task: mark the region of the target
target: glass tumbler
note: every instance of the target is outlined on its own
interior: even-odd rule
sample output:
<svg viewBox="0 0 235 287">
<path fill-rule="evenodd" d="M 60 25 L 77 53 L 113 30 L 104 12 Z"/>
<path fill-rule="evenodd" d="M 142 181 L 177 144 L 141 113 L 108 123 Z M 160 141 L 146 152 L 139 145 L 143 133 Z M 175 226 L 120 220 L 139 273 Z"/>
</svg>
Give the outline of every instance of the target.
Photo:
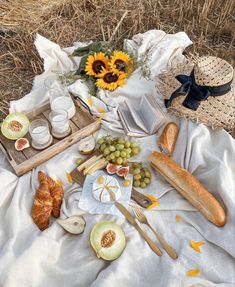
<svg viewBox="0 0 235 287">
<path fill-rule="evenodd" d="M 52 77 L 45 80 L 45 85 L 49 93 L 50 97 L 50 102 L 51 110 L 55 110 L 62 109 L 66 110 L 68 114 L 68 118 L 70 119 L 75 115 L 76 111 L 76 109 L 73 101 L 68 91 L 64 85 L 57 79 L 54 77 Z"/>
<path fill-rule="evenodd" d="M 66 110 L 62 109 L 55 109 L 57 110 L 52 110 L 49 115 L 50 122 L 52 127 L 52 135 L 56 138 L 62 138 L 68 135 L 70 132 L 71 131 L 69 123 L 68 114 Z"/>
<path fill-rule="evenodd" d="M 49 126 L 47 121 L 42 119 L 36 119 L 30 123 L 29 130 L 30 135 L 32 139 L 32 147 L 39 150 L 43 149 L 49 146 L 52 142 L 52 137 L 50 133 Z"/>
</svg>

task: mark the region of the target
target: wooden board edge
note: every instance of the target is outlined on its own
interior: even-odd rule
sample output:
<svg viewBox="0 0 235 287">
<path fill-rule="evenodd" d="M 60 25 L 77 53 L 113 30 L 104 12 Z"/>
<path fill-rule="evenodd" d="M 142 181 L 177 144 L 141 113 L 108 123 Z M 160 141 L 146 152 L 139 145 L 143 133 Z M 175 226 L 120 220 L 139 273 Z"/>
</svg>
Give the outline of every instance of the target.
<svg viewBox="0 0 235 287">
<path fill-rule="evenodd" d="M 100 120 L 96 120 L 96 121 L 80 130 L 74 133 L 45 150 L 44 149 L 44 154 L 39 153 L 35 155 L 31 158 L 20 164 L 13 167 L 18 177 L 19 176 L 20 176 L 31 170 L 36 167 L 42 163 L 46 161 L 63 151 L 83 138 L 84 138 L 97 131 L 101 126 Z"/>
</svg>

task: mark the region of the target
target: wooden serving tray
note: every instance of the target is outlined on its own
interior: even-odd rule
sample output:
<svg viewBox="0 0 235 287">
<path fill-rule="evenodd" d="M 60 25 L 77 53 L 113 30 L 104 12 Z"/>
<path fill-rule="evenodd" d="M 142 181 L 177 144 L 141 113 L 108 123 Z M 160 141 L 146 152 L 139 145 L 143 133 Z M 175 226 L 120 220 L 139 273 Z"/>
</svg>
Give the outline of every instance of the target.
<svg viewBox="0 0 235 287">
<path fill-rule="evenodd" d="M 9 161 L 15 172 L 18 176 L 22 175 L 29 171 L 56 155 L 63 151 L 70 146 L 79 141 L 83 138 L 88 136 L 92 134 L 100 128 L 100 120 L 90 114 L 87 109 L 85 109 L 79 100 L 74 100 L 76 108 L 76 113 L 70 121 L 71 134 L 62 139 L 57 139 L 53 138 L 53 142 L 50 146 L 43 150 L 39 151 L 35 149 L 30 146 L 30 147 L 22 151 L 16 151 L 14 145 L 14 141 L 6 139 L 1 133 L 0 135 L 0 148 L 6 155 Z M 43 105 L 26 114 L 30 121 L 40 118 L 46 119 L 49 123 L 50 127 L 49 117 L 50 109 L 50 104 L 48 103 Z M 29 132 L 25 137 L 31 142 L 31 138 Z"/>
</svg>

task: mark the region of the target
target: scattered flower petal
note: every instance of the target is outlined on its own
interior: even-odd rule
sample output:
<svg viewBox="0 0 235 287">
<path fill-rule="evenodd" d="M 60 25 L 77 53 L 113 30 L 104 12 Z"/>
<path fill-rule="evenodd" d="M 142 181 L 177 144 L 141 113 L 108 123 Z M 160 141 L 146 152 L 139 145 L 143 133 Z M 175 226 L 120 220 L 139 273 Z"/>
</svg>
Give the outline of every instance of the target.
<svg viewBox="0 0 235 287">
<path fill-rule="evenodd" d="M 66 172 L 66 175 L 69 183 L 72 183 L 73 181 L 72 177 L 71 177 L 70 173 Z"/>
<path fill-rule="evenodd" d="M 194 240 L 190 240 L 190 246 L 196 251 L 200 253 L 201 252 L 200 247 L 200 246 L 204 245 L 204 242 L 195 242 Z"/>
<path fill-rule="evenodd" d="M 60 188 L 62 186 L 62 182 L 59 178 L 56 182 L 56 183 Z"/>
<path fill-rule="evenodd" d="M 147 196 L 153 203 L 146 209 L 152 209 L 160 204 L 159 200 L 154 196 L 149 194 L 144 195 Z"/>
<path fill-rule="evenodd" d="M 186 272 L 186 274 L 187 276 L 192 277 L 199 275 L 201 272 L 199 269 L 192 269 Z"/>
<path fill-rule="evenodd" d="M 98 107 L 97 110 L 99 113 L 104 113 L 105 111 L 102 107 Z"/>
<path fill-rule="evenodd" d="M 182 218 L 181 217 L 180 215 L 176 215 L 175 219 L 176 219 L 177 222 L 180 222 Z"/>
<path fill-rule="evenodd" d="M 100 117 L 99 117 L 97 121 L 101 121 L 105 116 L 107 114 L 105 113 L 106 112 L 102 113 Z"/>
<path fill-rule="evenodd" d="M 92 99 L 90 95 L 87 97 L 87 98 L 89 106 L 92 107 L 93 105 Z"/>
</svg>

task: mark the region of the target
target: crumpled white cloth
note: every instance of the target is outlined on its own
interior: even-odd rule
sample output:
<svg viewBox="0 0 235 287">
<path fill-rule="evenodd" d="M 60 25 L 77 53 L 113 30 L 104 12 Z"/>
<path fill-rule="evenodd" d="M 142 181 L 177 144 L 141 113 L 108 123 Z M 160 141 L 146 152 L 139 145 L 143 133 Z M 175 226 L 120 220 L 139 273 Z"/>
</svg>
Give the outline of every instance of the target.
<svg viewBox="0 0 235 287">
<path fill-rule="evenodd" d="M 69 148 L 32 171 L 19 178 L 14 173 L 4 155 L 0 152 L 0 287 L 12 287 L 97 286 L 103 287 L 124 286 L 132 287 L 143 286 L 176 287 L 203 286 L 208 287 L 215 286 L 232 287 L 235 283 L 235 247 L 234 243 L 235 235 L 235 185 L 234 181 L 235 163 L 235 143 L 231 136 L 223 130 L 213 131 L 201 124 L 197 124 L 182 119 L 178 121 L 180 131 L 173 158 L 177 162 L 194 174 L 220 201 L 226 208 L 228 219 L 225 227 L 219 228 L 210 223 L 185 200 L 158 174 L 152 170 L 153 176 L 152 183 L 144 192 L 155 195 L 161 203 L 153 210 L 145 212 L 150 222 L 174 248 L 180 257 L 175 261 L 171 260 L 166 253 L 161 257 L 155 255 L 132 226 L 125 221 L 110 215 L 89 215 L 78 208 L 81 188 L 76 183 L 71 184 L 67 181 L 66 172 L 70 172 L 75 166 L 75 160 L 78 155 L 76 144 Z M 61 179 L 65 189 L 65 199 L 63 203 L 61 215 L 62 219 L 77 214 L 83 215 L 86 221 L 86 227 L 83 234 L 76 236 L 66 233 L 53 219 L 50 228 L 42 232 L 33 224 L 30 213 L 34 195 L 38 185 L 37 174 L 38 170 L 43 170 L 55 179 Z M 97 258 L 90 246 L 89 239 L 90 232 L 95 223 L 103 220 L 113 220 L 121 224 L 127 238 L 127 246 L 121 257 L 113 262 L 105 262 Z M 11 104 L 11 110 L 24 110 L 44 102 L 46 98 L 41 89 L 42 79 L 52 72 L 48 71 L 43 75 L 36 77 L 33 92 L 20 100 Z M 135 160 L 144 162 L 153 149 L 157 149 L 156 143 L 162 130 L 158 134 L 138 140 L 142 150 Z M 75 64 L 71 62 L 63 64 L 63 58 L 59 46 L 54 43 L 54 55 L 59 59 L 51 63 L 52 67 L 59 65 L 67 71 Z M 201 253 L 195 252 L 189 245 L 189 240 L 202 241 L 206 243 L 201 248 Z M 184 274 L 191 269 L 200 269 L 201 273 L 198 277 L 190 278 Z M 143 226 L 153 240 L 158 242 L 147 227 Z M 142 50 L 152 44 L 149 37 Z M 108 134 L 103 128 L 96 136 Z M 176 215 L 181 215 L 181 223 L 175 220 Z M 175 35 L 171 35 L 168 45 L 173 41 Z M 140 40 L 145 37 L 146 33 L 140 36 Z M 47 52 L 41 50 L 40 55 Z M 46 42 L 50 51 L 51 46 Z"/>
</svg>

